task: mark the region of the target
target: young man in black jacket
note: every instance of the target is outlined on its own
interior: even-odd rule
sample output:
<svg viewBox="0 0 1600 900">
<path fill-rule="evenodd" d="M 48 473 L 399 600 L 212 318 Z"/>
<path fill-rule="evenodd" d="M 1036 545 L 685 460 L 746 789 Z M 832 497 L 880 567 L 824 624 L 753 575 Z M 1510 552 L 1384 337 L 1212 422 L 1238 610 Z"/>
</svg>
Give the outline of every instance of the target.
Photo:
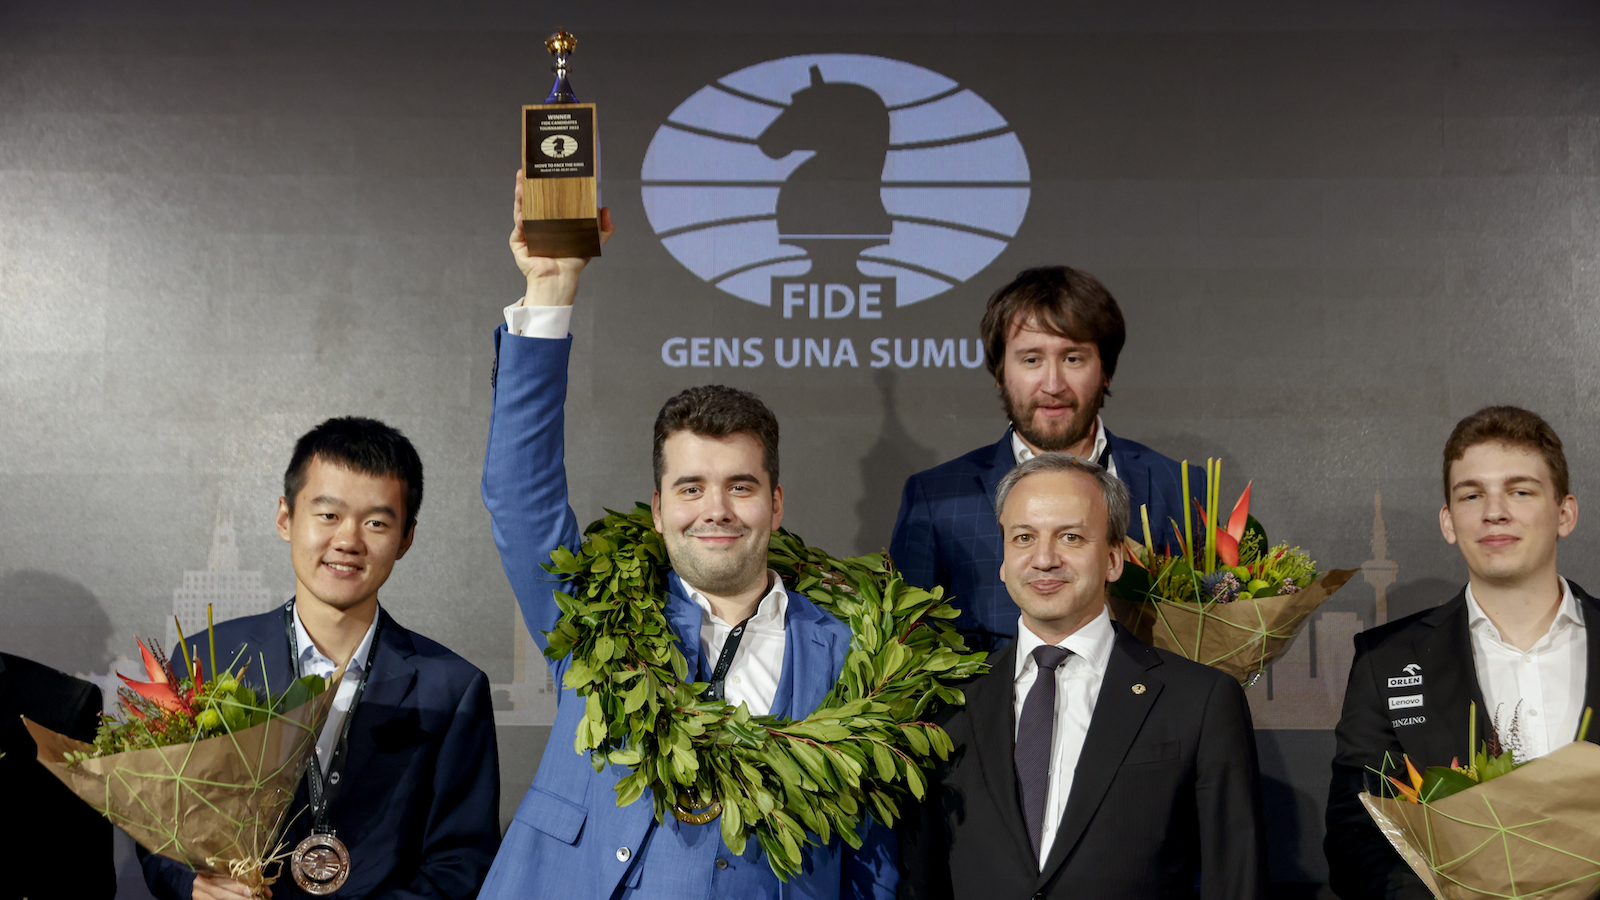
<svg viewBox="0 0 1600 900">
<path fill-rule="evenodd" d="M 1401 766 L 1405 755 L 1419 768 L 1445 764 L 1470 752 L 1464 741 L 1471 703 L 1479 708 L 1477 741 L 1487 740 L 1493 728 L 1519 761 L 1537 758 L 1575 739 L 1583 708 L 1600 703 L 1600 641 L 1588 641 L 1585 622 L 1600 621 L 1600 604 L 1557 573 L 1557 542 L 1572 533 L 1578 518 L 1578 500 L 1569 493 L 1567 464 L 1560 440 L 1542 417 L 1515 407 L 1489 407 L 1461 420 L 1447 442 L 1443 462 L 1445 501 L 1439 516 L 1444 539 L 1460 549 L 1469 573 L 1468 585 L 1445 604 L 1358 635 L 1333 759 L 1325 845 L 1334 890 L 1345 900 L 1428 900 L 1432 896 L 1372 822 L 1358 798 L 1361 790 L 1377 790 L 1376 770 Z"/>
</svg>

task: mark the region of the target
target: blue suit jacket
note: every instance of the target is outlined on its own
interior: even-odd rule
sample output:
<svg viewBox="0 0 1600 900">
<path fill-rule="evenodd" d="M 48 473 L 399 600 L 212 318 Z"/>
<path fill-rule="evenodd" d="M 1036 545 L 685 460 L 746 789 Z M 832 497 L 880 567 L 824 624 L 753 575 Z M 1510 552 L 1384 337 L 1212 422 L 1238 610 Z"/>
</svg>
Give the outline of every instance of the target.
<svg viewBox="0 0 1600 900">
<path fill-rule="evenodd" d="M 558 696 L 557 719 L 534 780 L 517 811 L 482 893 L 482 898 L 654 898 L 745 897 L 771 894 L 777 883 L 756 841 L 748 841 L 745 853 L 737 857 L 722 846 L 718 821 L 695 827 L 674 820 L 656 823 L 650 793 L 624 808 L 616 805 L 615 785 L 630 769 L 612 764 L 595 773 L 587 754 L 575 753 L 574 737 L 586 703 L 565 687 Z M 539 568 L 558 546 L 578 547 L 582 538 L 568 499 L 564 462 L 564 406 L 570 341 L 514 336 L 497 329 L 496 388 L 482 488 L 505 569 L 533 637 L 542 648 L 560 615 L 552 594 L 564 585 Z M 772 714 L 799 719 L 815 709 L 836 681 L 850 646 L 850 628 L 796 593 L 789 592 L 783 665 Z M 891 833 L 879 826 L 860 851 L 852 851 L 836 837 L 825 847 L 809 849 L 804 869 L 778 892 L 788 897 L 893 896 L 896 872 Z M 705 672 L 699 638 L 702 613 L 673 573 L 665 613 L 692 672 Z M 570 663 L 570 657 L 551 663 L 558 684 Z"/>
<path fill-rule="evenodd" d="M 910 477 L 906 483 L 890 547 L 891 558 L 910 584 L 926 588 L 943 586 L 961 613 L 955 625 L 983 649 L 998 650 L 1015 637 L 1018 611 L 1001 580 L 1002 542 L 994 505 L 995 488 L 1015 464 L 1010 429 L 1000 441 Z M 1181 464 L 1139 443 L 1116 437 L 1107 430 L 1107 445 L 1119 477 L 1128 487 L 1131 496 L 1129 534 L 1142 542 L 1141 505 L 1147 505 L 1155 544 L 1177 546 L 1169 520 L 1183 522 Z M 1191 466 L 1191 496 L 1204 498 L 1204 474 Z"/>
<path fill-rule="evenodd" d="M 405 629 L 380 607 L 381 625 L 372 669 L 351 723 L 348 756 L 331 810 L 331 825 L 350 851 L 353 870 L 334 898 L 414 899 L 474 897 L 499 846 L 499 776 L 497 747 L 488 681 L 484 673 L 440 644 Z M 281 693 L 293 678 L 282 607 L 269 613 L 227 621 L 214 626 L 218 664 L 226 666 L 242 648 L 250 664 L 243 681 Z M 153 894 L 164 900 L 190 900 L 194 875 L 182 864 L 154 855 L 143 855 L 144 877 Z M 310 814 L 302 812 L 291 821 L 285 839 L 291 849 L 310 832 Z M 286 871 L 272 889 L 276 900 L 306 897 Z M 208 653 L 203 634 L 189 641 L 194 659 Z M 289 814 L 308 808 L 303 780 Z"/>
</svg>

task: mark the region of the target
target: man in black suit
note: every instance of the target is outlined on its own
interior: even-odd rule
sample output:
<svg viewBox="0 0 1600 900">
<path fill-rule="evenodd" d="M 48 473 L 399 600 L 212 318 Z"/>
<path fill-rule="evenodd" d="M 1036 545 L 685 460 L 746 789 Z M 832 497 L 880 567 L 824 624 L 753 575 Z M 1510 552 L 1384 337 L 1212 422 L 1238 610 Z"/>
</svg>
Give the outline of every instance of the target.
<svg viewBox="0 0 1600 900">
<path fill-rule="evenodd" d="M 1557 574 L 1557 542 L 1571 533 L 1578 519 L 1577 501 L 1568 491 L 1568 470 L 1560 440 L 1546 422 L 1532 412 L 1512 407 L 1489 407 L 1462 419 L 1446 443 L 1443 464 L 1445 499 L 1439 519 L 1445 540 L 1459 548 L 1469 570 L 1469 583 L 1448 603 L 1358 634 L 1333 758 L 1325 844 L 1332 888 L 1345 900 L 1428 900 L 1431 894 L 1377 829 L 1359 800 L 1361 790 L 1377 790 L 1376 770 L 1394 770 L 1406 755 L 1419 769 L 1466 757 L 1470 704 L 1479 707 L 1477 741 L 1488 740 L 1493 728 L 1519 761 L 1535 758 L 1575 739 L 1583 709 L 1600 703 L 1600 641 L 1587 641 L 1585 622 L 1600 622 L 1597 601 Z M 1588 738 L 1600 739 L 1599 727 Z"/>
<path fill-rule="evenodd" d="M 7 873 L 0 885 L 0 899 L 69 897 L 111 899 L 117 891 L 112 829 L 108 821 L 77 797 L 37 761 L 37 747 L 22 723 L 23 715 L 53 730 L 84 742 L 94 740 L 103 699 L 98 687 L 31 660 L 0 652 L 0 799 L 6 814 L 0 817 L 0 867 Z"/>
<path fill-rule="evenodd" d="M 402 626 L 378 601 L 378 592 L 411 544 L 423 493 L 423 466 L 412 444 L 399 432 L 375 420 L 350 417 L 327 420 L 299 439 L 288 467 L 276 525 L 288 544 L 297 586 L 293 600 L 273 612 L 226 621 L 214 627 L 218 660 L 251 659 L 244 682 L 281 691 L 295 677 L 346 669 L 291 810 L 299 811 L 283 836 L 289 849 L 318 832 L 341 844 L 348 854 L 348 876 L 335 895 L 353 900 L 408 900 L 475 897 L 499 846 L 497 749 L 488 681 L 483 672 L 447 648 Z M 239 881 L 200 874 L 162 856 L 143 857 L 146 883 L 159 900 L 245 900 L 251 894 Z M 330 893 L 321 879 L 302 892 L 286 866 L 271 890 L 277 900 Z M 207 660 L 205 633 L 190 638 L 192 657 Z"/>
<path fill-rule="evenodd" d="M 901 829 L 901 897 L 907 900 L 974 898 L 1121 900 L 1192 897 L 1197 883 L 1204 900 L 1253 900 L 1265 892 L 1265 846 L 1254 738 L 1244 690 L 1225 673 L 1145 645 L 1109 619 L 1105 585 L 1119 577 L 1124 560 L 1122 540 L 1129 512 L 1127 488 L 1101 467 L 1059 452 L 1024 461 L 1001 481 L 995 498 L 1005 547 L 1000 575 L 1021 613 L 1017 640 L 993 658 L 991 672 L 966 687 L 966 703 L 940 715 L 956 750 L 932 776 L 924 803 L 909 810 Z"/>
</svg>

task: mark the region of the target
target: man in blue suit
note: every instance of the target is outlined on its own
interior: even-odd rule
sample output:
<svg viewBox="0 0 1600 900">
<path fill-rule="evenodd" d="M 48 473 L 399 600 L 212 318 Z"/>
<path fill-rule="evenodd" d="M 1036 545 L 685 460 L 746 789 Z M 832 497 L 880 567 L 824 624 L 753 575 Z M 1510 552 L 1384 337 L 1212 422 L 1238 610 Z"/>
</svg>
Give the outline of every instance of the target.
<svg viewBox="0 0 1600 900">
<path fill-rule="evenodd" d="M 993 502 L 996 488 L 1010 469 L 1042 452 L 1064 452 L 1099 464 L 1125 483 L 1132 498 L 1129 535 L 1144 540 L 1140 507 L 1146 507 L 1155 544 L 1177 547 L 1172 521 L 1183 521 L 1181 464 L 1145 446 L 1110 434 L 1099 417 L 1125 338 L 1125 323 L 1114 298 L 1093 275 L 1067 267 L 1027 269 L 989 298 L 981 326 L 987 368 L 996 381 L 1011 426 L 1000 440 L 907 479 L 890 547 L 891 556 L 909 583 L 926 588 L 944 586 L 961 612 L 955 624 L 975 647 L 992 651 L 1005 647 L 1016 634 L 1016 610 L 998 574 L 1004 555 Z M 1191 472 L 1191 496 L 1202 497 L 1204 477 Z"/>
<path fill-rule="evenodd" d="M 422 463 L 411 443 L 395 429 L 366 418 L 329 419 L 299 439 L 287 472 L 276 525 L 289 545 L 297 583 L 294 599 L 275 611 L 220 623 L 214 629 L 218 665 L 248 660 L 244 683 L 281 692 L 294 678 L 347 668 L 318 741 L 316 760 L 299 788 L 285 841 L 291 849 L 316 831 L 329 833 L 348 850 L 348 877 L 331 896 L 375 900 L 473 897 L 499 846 L 497 746 L 486 674 L 436 642 L 402 627 L 378 602 L 377 592 L 411 544 L 423 488 Z M 162 900 L 249 898 L 249 890 L 234 880 L 195 873 L 164 856 L 143 855 L 144 874 L 151 891 Z M 278 900 L 311 896 L 298 888 L 286 865 L 271 894 Z M 189 639 L 192 658 L 208 661 L 210 649 L 204 632 Z"/>
<path fill-rule="evenodd" d="M 814 710 L 837 680 L 850 644 L 850 628 L 787 588 L 766 565 L 768 537 L 783 519 L 783 490 L 778 484 L 778 424 L 756 397 L 730 387 L 693 387 L 668 400 L 655 423 L 653 453 L 656 488 L 651 504 L 672 564 L 666 613 L 694 680 L 708 682 L 727 702 L 748 704 L 751 712 L 799 719 Z M 737 855 L 723 845 L 719 823 L 656 822 L 649 794 L 619 808 L 614 786 L 630 769 L 613 764 L 596 773 L 587 754 L 574 753 L 574 737 L 586 705 L 570 688 L 561 689 L 553 731 L 534 781 L 517 811 L 481 895 L 484 899 L 663 898 L 893 897 L 896 867 L 889 830 L 874 826 L 861 850 L 852 850 L 835 836 L 826 846 L 809 848 L 801 873 L 781 884 L 755 840 Z M 582 539 L 568 500 L 564 459 L 564 424 L 571 307 L 586 260 L 529 257 L 517 215 L 510 244 L 529 285 L 525 298 L 506 310 L 506 325 L 496 330 L 495 394 L 482 487 L 504 566 L 532 635 L 541 646 L 561 615 L 552 594 L 564 586 L 539 568 L 559 546 L 578 547 Z M 571 662 L 570 657 L 551 663 L 558 684 Z M 612 232 L 609 212 L 602 210 L 602 240 Z"/>
</svg>

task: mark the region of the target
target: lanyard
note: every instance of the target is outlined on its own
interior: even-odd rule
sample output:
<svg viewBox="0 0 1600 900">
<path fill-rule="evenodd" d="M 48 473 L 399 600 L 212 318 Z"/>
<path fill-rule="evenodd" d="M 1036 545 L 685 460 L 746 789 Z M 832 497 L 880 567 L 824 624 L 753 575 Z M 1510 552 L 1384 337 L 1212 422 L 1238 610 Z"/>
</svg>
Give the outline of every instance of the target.
<svg viewBox="0 0 1600 900">
<path fill-rule="evenodd" d="M 332 797 L 330 786 L 337 786 L 341 780 L 340 769 L 346 755 L 351 727 L 377 651 L 381 620 L 375 628 L 359 682 L 352 697 L 349 710 L 345 713 L 328 774 L 324 776 L 320 762 L 313 749 L 313 757 L 306 773 L 307 785 L 311 808 L 313 832 L 330 834 L 329 813 Z M 295 602 L 291 600 L 286 606 L 284 614 L 287 639 L 294 671 L 299 674 L 299 650 L 294 613 Z"/>
<path fill-rule="evenodd" d="M 755 617 L 753 615 L 731 629 L 715 664 L 709 686 L 701 698 L 707 700 L 725 700 L 725 679 L 749 622 Z"/>
</svg>

